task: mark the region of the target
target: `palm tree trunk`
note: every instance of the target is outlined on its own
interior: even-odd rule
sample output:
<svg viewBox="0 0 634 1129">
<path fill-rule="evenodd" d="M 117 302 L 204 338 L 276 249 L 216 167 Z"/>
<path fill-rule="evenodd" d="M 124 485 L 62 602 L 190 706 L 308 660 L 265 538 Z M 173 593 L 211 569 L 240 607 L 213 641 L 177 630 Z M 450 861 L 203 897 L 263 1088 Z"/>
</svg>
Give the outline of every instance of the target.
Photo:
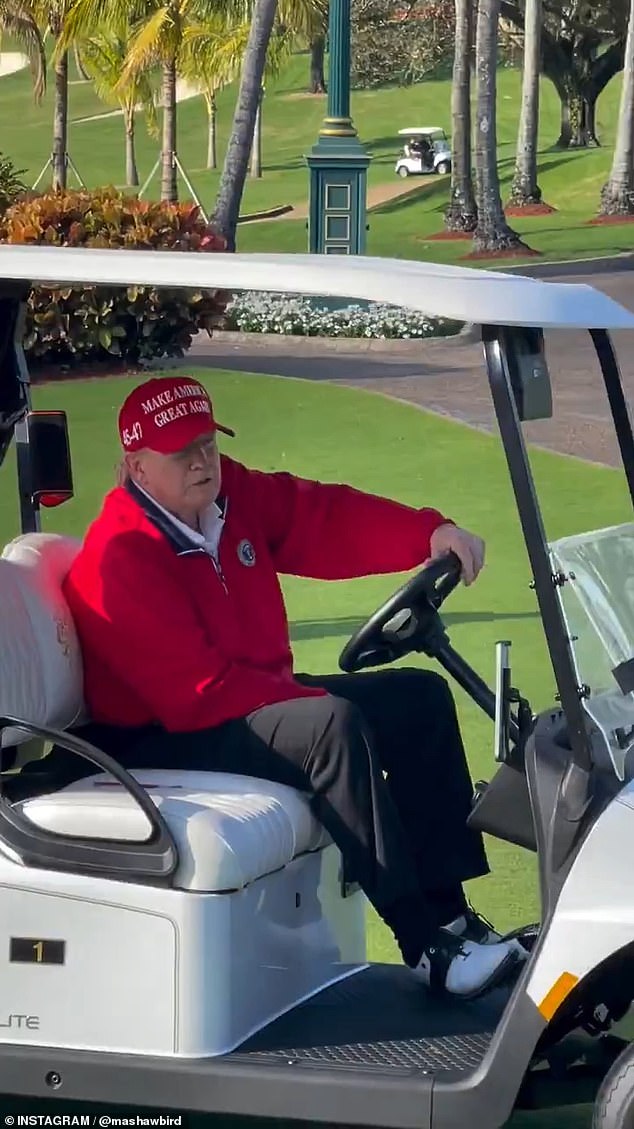
<svg viewBox="0 0 634 1129">
<path fill-rule="evenodd" d="M 135 187 L 139 185 L 139 179 L 135 151 L 135 115 L 134 106 L 128 108 L 124 111 L 125 131 L 126 186 Z"/>
<path fill-rule="evenodd" d="M 176 202 L 178 198 L 177 186 L 176 153 L 177 115 L 176 90 L 176 66 L 175 59 L 173 58 L 163 64 L 162 83 L 162 97 L 163 117 L 162 148 L 161 201 Z"/>
<path fill-rule="evenodd" d="M 324 71 L 325 49 L 325 36 L 322 32 L 311 37 L 310 46 L 310 83 L 309 88 L 311 94 L 321 94 L 326 93 L 326 84 Z"/>
<path fill-rule="evenodd" d="M 620 105 L 615 146 L 611 171 L 608 179 L 601 192 L 600 215 L 634 215 L 634 0 L 631 0 L 625 54 Z"/>
<path fill-rule="evenodd" d="M 470 83 L 471 79 L 471 57 L 473 42 L 473 0 L 455 0 L 455 38 L 451 101 L 452 125 L 452 157 L 450 202 L 445 214 L 445 229 L 451 232 L 474 232 L 477 220 L 477 212 L 472 180 Z"/>
<path fill-rule="evenodd" d="M 228 250 L 234 251 L 237 223 L 246 178 L 268 47 L 276 13 L 278 0 L 257 0 L 252 15 L 248 42 L 243 60 L 237 101 L 213 218 L 213 227 L 226 238 Z"/>
<path fill-rule="evenodd" d="M 65 51 L 56 62 L 55 67 L 54 111 L 53 130 L 53 170 L 52 174 L 53 190 L 65 189 L 67 184 L 67 141 L 68 119 L 68 55 Z"/>
<path fill-rule="evenodd" d="M 600 147 L 601 143 L 596 132 L 596 106 L 597 96 L 585 97 L 585 111 L 586 131 L 588 144 L 593 146 Z"/>
<path fill-rule="evenodd" d="M 262 114 L 263 92 L 261 90 L 256 116 L 253 139 L 251 157 L 251 176 L 257 178 L 262 178 Z"/>
<path fill-rule="evenodd" d="M 479 0 L 476 36 L 476 85 L 477 97 L 475 142 L 476 198 L 478 216 L 473 245 L 474 252 L 498 252 L 511 249 L 519 249 L 524 246 L 518 235 L 506 223 L 501 199 L 497 163 L 496 100 L 497 41 L 500 0 Z"/>
<path fill-rule="evenodd" d="M 521 105 L 514 176 L 511 189 L 511 203 L 520 207 L 541 203 L 541 192 L 537 179 L 537 149 L 538 141 L 541 26 L 541 0 L 525 0 L 525 27 L 523 73 Z"/>
<path fill-rule="evenodd" d="M 217 118 L 217 108 L 215 91 L 207 91 L 205 95 L 208 117 L 208 138 L 207 161 L 207 168 L 212 169 L 217 169 L 217 132 L 216 128 Z"/>
</svg>

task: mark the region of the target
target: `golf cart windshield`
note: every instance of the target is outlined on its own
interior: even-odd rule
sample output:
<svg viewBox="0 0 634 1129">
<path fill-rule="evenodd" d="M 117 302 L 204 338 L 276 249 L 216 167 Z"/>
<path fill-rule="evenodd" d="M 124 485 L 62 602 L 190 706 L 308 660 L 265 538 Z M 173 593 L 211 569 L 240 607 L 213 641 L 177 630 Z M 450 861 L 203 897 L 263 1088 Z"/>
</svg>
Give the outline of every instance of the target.
<svg viewBox="0 0 634 1129">
<path fill-rule="evenodd" d="M 621 780 L 628 774 L 626 761 L 634 745 L 634 523 L 563 538 L 550 545 L 553 572 L 559 581 L 558 591 L 571 645 L 579 685 L 582 689 L 584 709 L 599 730 L 593 751 L 596 760 L 612 767 Z"/>
</svg>

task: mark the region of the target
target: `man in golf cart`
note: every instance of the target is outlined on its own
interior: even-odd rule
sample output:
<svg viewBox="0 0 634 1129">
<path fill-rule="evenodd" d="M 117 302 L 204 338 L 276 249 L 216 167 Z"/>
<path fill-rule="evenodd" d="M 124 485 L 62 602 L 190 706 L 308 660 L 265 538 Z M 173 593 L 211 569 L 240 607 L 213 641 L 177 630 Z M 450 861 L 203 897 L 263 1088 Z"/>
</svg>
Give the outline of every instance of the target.
<svg viewBox="0 0 634 1129">
<path fill-rule="evenodd" d="M 218 453 L 217 432 L 234 433 L 216 422 L 206 390 L 192 377 L 151 379 L 131 392 L 118 415 L 123 454 L 121 483 L 108 494 L 66 579 L 65 592 L 79 635 L 85 666 L 85 695 L 91 719 L 87 736 L 129 768 L 175 768 L 238 773 L 277 781 L 309 793 L 315 813 L 343 854 L 348 877 L 358 883 L 396 937 L 404 960 L 425 983 L 470 998 L 500 982 L 519 959 L 517 942 L 506 942 L 468 906 L 462 883 L 489 871 L 481 837 L 466 825 L 473 792 L 452 696 L 444 679 L 430 671 L 407 669 L 317 677 L 295 673 L 278 573 L 332 580 L 408 570 L 451 550 L 460 558 L 464 583 L 472 583 L 483 566 L 484 544 L 433 509 L 417 509 L 344 486 L 307 481 L 286 473 L 262 473 Z"/>
<path fill-rule="evenodd" d="M 416 137 L 411 137 L 405 148 L 405 155 L 411 157 L 425 161 L 429 159 L 431 152 L 431 145 L 428 139 L 424 136 Z"/>
</svg>

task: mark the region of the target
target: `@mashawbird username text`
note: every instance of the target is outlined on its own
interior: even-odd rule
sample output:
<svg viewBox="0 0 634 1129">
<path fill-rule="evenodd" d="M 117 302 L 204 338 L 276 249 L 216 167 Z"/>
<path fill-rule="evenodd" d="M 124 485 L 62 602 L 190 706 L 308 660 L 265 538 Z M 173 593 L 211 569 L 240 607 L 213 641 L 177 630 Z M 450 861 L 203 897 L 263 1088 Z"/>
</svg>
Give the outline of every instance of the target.
<svg viewBox="0 0 634 1129">
<path fill-rule="evenodd" d="M 153 1116 L 143 1115 L 121 1116 L 106 1114 L 83 1114 L 79 1115 L 63 1114 L 9 1114 L 4 1116 L 4 1125 L 9 1127 L 32 1126 L 75 1126 L 98 1127 L 102 1129 L 114 1129 L 119 1126 L 144 1127 L 158 1127 L 183 1126 L 183 1115 L 157 1115 Z"/>
</svg>

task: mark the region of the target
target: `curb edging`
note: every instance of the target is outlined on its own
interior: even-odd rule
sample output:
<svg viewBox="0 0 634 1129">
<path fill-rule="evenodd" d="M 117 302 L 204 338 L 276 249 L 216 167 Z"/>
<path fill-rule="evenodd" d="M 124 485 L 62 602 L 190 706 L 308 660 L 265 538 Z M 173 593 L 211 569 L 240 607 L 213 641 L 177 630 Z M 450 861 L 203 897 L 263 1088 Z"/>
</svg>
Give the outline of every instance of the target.
<svg viewBox="0 0 634 1129">
<path fill-rule="evenodd" d="M 213 329 L 212 340 L 222 342 L 235 346 L 248 345 L 259 348 L 273 348 L 283 352 L 284 347 L 295 348 L 299 346 L 312 350 L 339 352 L 404 353 L 419 353 L 421 347 L 434 342 L 455 342 L 467 339 L 475 328 L 468 322 L 458 332 L 445 335 L 433 335 L 417 338 L 368 338 L 338 337 L 261 333 Z"/>
</svg>

